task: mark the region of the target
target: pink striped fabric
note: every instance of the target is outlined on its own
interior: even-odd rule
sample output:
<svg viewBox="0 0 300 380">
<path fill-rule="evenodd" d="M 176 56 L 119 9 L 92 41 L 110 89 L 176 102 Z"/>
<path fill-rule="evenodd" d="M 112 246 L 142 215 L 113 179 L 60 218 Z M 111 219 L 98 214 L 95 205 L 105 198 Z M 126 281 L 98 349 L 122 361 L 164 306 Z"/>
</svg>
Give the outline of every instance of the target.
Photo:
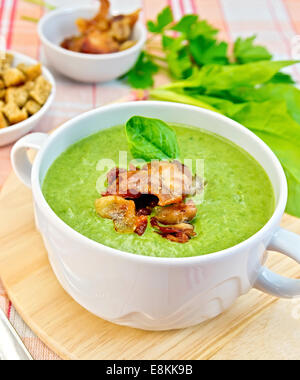
<svg viewBox="0 0 300 380">
<path fill-rule="evenodd" d="M 300 0 L 294 0 L 156 0 L 142 0 L 146 20 L 154 18 L 161 9 L 168 4 L 172 7 L 175 18 L 179 19 L 183 14 L 196 13 L 208 20 L 221 30 L 220 37 L 231 42 L 238 36 L 246 36 L 257 34 L 259 42 L 268 46 L 277 58 L 292 58 L 292 39 L 296 34 L 300 34 Z M 145 96 L 144 92 L 133 92 L 122 83 L 117 81 L 108 84 L 88 85 L 75 83 L 54 72 L 57 83 L 57 95 L 54 106 L 38 129 L 45 132 L 50 130 L 67 120 L 81 113 L 122 98 L 130 100 Z M 43 8 L 26 3 L 21 0 L 0 0 L 0 34 L 6 38 L 7 48 L 13 49 L 43 61 L 43 57 L 37 35 L 35 25 L 21 20 L 21 15 L 28 15 L 38 18 L 45 12 Z M 13 306 L 8 299 L 0 281 L 0 306 L 5 312 L 25 343 L 35 359 L 55 360 L 59 358 L 46 347 L 23 322 Z M 9 159 L 10 147 L 0 148 L 0 189 L 11 170 Z M 299 67 L 292 70 L 294 77 L 300 81 L 300 71 Z M 63 5 L 65 1 L 61 0 L 55 3 Z"/>
</svg>

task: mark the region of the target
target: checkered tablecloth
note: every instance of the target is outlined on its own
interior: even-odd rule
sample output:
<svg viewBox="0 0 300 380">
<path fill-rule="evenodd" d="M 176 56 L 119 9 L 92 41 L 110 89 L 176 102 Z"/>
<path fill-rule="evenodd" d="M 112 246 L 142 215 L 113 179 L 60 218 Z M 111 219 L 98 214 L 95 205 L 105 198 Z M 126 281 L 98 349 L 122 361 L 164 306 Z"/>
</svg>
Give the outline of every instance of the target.
<svg viewBox="0 0 300 380">
<path fill-rule="evenodd" d="M 154 18 L 158 12 L 166 5 L 170 5 L 176 18 L 180 18 L 185 13 L 197 13 L 203 18 L 207 19 L 221 30 L 221 38 L 231 42 L 238 36 L 258 35 L 258 42 L 267 46 L 278 59 L 292 58 L 292 42 L 294 37 L 300 34 L 300 0 L 143 0 L 112 0 L 114 9 L 129 10 L 141 4 L 144 10 L 145 19 Z M 79 114 L 94 108 L 114 101 L 120 98 L 134 100 L 136 96 L 124 83 L 116 81 L 108 84 L 90 85 L 79 84 L 71 81 L 52 70 L 57 82 L 57 94 L 54 105 L 37 130 L 42 131 L 48 131 Z M 29 4 L 21 0 L 0 0 L 0 34 L 5 37 L 7 49 L 12 49 L 44 61 L 37 34 L 36 25 L 21 20 L 22 15 L 40 18 L 45 10 L 41 7 Z M 46 347 L 31 331 L 23 322 L 6 296 L 0 280 L 0 307 L 4 310 L 12 324 L 18 332 L 35 359 L 43 359 L 54 360 L 59 358 Z M 0 148 L 0 189 L 11 170 L 9 155 L 11 147 Z M 72 5 L 79 3 L 95 2 L 95 0 L 49 0 L 48 2 L 57 6 Z M 291 71 L 296 80 L 300 82 L 300 71 L 299 66 Z"/>
</svg>

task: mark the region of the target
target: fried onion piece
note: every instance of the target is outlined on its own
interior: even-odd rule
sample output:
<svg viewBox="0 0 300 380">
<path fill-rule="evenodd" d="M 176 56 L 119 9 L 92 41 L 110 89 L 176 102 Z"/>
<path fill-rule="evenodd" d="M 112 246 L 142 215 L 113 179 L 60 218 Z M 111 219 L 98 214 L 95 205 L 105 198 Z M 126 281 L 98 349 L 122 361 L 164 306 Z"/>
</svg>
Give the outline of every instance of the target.
<svg viewBox="0 0 300 380">
<path fill-rule="evenodd" d="M 110 3 L 109 0 L 101 0 L 100 2 L 101 4 L 100 9 L 98 13 L 93 19 L 89 20 L 83 19 L 81 18 L 76 21 L 77 26 L 81 34 L 86 34 L 96 29 L 101 30 L 99 31 L 104 31 L 108 30 L 110 25 L 109 18 Z"/>
<path fill-rule="evenodd" d="M 135 205 L 133 201 L 129 200 L 116 196 L 107 196 L 96 200 L 95 205 L 96 210 L 99 215 L 103 218 L 109 219 L 113 220 L 116 231 L 120 233 L 135 233 L 137 219 L 136 221 Z"/>
<path fill-rule="evenodd" d="M 76 52 L 81 52 L 83 43 L 84 43 L 85 39 L 85 37 L 83 36 L 80 36 L 76 37 L 67 38 L 62 42 L 61 47 L 63 47 L 65 49 Z"/>
<path fill-rule="evenodd" d="M 81 48 L 81 53 L 92 54 L 107 54 L 114 53 L 119 51 L 119 44 L 114 39 L 109 32 L 102 32 L 98 30 L 94 30 L 87 35 L 84 39 Z"/>
<path fill-rule="evenodd" d="M 164 206 L 179 203 L 192 191 L 193 180 L 192 175 L 189 169 L 177 161 L 170 162 L 164 161 L 153 161 L 152 163 L 144 166 L 141 170 L 137 170 L 119 173 L 119 175 L 113 183 L 108 187 L 106 195 L 117 195 L 126 198 L 137 198 L 144 194 L 151 194 L 159 198 L 158 206 Z"/>
<path fill-rule="evenodd" d="M 153 209 L 157 206 L 158 202 L 158 198 L 156 196 L 150 195 L 142 195 L 141 197 L 134 199 L 135 205 L 136 205 L 137 215 L 140 216 L 142 215 L 147 216 L 151 215 Z"/>
<path fill-rule="evenodd" d="M 147 228 L 148 224 L 148 220 L 147 216 L 142 215 L 137 217 L 135 233 L 139 235 L 140 236 L 142 236 L 145 232 Z"/>
<path fill-rule="evenodd" d="M 137 10 L 137 11 L 129 15 L 121 15 L 113 17 L 111 25 L 111 31 L 114 38 L 118 41 L 122 43 L 129 40 L 131 36 L 132 30 L 134 26 L 138 20 L 140 12 L 140 10 Z"/>
<path fill-rule="evenodd" d="M 182 243 L 186 243 L 194 236 L 196 236 L 196 233 L 194 231 L 194 227 L 191 225 L 187 223 L 183 223 L 171 226 L 165 227 L 160 225 L 155 217 L 154 217 L 152 218 L 151 219 L 151 225 L 155 230 L 156 228 L 156 233 L 157 233 L 163 237 L 173 242 Z"/>
<path fill-rule="evenodd" d="M 116 167 L 115 167 L 108 172 L 107 177 L 108 185 L 110 185 L 114 183 L 118 178 L 120 174 L 121 173 L 128 172 L 126 171 L 128 170 Z"/>
<path fill-rule="evenodd" d="M 188 222 L 194 219 L 197 213 L 197 209 L 193 201 L 190 200 L 185 203 L 181 203 L 161 208 L 157 211 L 155 216 L 158 221 L 162 224 L 167 225 L 175 225 L 181 223 Z"/>
</svg>

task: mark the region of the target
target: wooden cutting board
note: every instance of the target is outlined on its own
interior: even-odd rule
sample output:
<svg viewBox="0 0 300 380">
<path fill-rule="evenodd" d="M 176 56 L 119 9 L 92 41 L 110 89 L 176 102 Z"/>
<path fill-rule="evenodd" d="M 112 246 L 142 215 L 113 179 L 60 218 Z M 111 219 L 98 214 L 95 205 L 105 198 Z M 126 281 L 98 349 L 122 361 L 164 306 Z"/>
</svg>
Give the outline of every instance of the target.
<svg viewBox="0 0 300 380">
<path fill-rule="evenodd" d="M 20 315 L 43 342 L 64 359 L 229 359 L 271 359 L 300 358 L 300 301 L 278 301 L 274 298 L 254 290 L 239 299 L 233 308 L 217 318 L 195 327 L 179 331 L 163 332 L 146 332 L 111 324 L 92 315 L 77 304 L 66 294 L 57 281 L 50 267 L 42 240 L 34 225 L 31 192 L 20 183 L 14 174 L 11 174 L 2 191 L 0 201 L 0 275 L 10 298 Z M 273 254 L 268 263 L 273 270 L 291 277 L 300 277 L 300 266 L 280 254 Z M 286 215 L 282 226 L 300 234 L 300 220 Z"/>
</svg>

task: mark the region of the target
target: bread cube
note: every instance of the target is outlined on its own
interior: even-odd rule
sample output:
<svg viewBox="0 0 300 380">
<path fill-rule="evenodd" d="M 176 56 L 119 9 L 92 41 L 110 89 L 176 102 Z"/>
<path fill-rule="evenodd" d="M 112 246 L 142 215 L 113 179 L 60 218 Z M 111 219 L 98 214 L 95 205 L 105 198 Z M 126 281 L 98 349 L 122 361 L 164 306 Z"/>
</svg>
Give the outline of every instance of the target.
<svg viewBox="0 0 300 380">
<path fill-rule="evenodd" d="M 38 63 L 38 64 L 30 66 L 25 64 L 19 64 L 17 67 L 18 69 L 24 73 L 28 81 L 33 81 L 39 77 L 41 74 L 42 76 L 42 67 L 40 63 Z"/>
<path fill-rule="evenodd" d="M 12 54 L 8 53 L 7 52 L 5 58 L 4 62 L 6 65 L 11 66 L 14 60 L 14 56 Z"/>
<path fill-rule="evenodd" d="M 21 108 L 25 105 L 29 97 L 29 93 L 26 89 L 25 86 L 20 86 L 22 87 L 12 87 L 6 90 L 6 94 L 5 97 L 6 103 L 15 103 Z"/>
<path fill-rule="evenodd" d="M 11 102 L 7 104 L 6 104 L 3 110 L 4 115 L 5 115 L 10 123 L 11 124 L 15 124 L 25 120 L 29 117 L 25 108 L 21 109 L 20 109 L 16 103 Z"/>
<path fill-rule="evenodd" d="M 8 123 L 5 117 L 1 111 L 0 112 L 0 129 L 4 128 L 8 126 Z"/>
<path fill-rule="evenodd" d="M 5 89 L 0 89 L 0 100 L 5 99 L 6 91 Z"/>
<path fill-rule="evenodd" d="M 38 112 L 41 108 L 40 104 L 33 100 L 30 100 L 26 103 L 25 108 L 28 113 L 28 114 L 33 115 Z"/>
<path fill-rule="evenodd" d="M 23 73 L 23 72 L 16 68 L 9 68 L 3 72 L 3 77 L 6 87 L 17 86 L 25 83 L 26 79 L 26 77 Z"/>
<path fill-rule="evenodd" d="M 24 84 L 24 88 L 29 92 L 33 90 L 35 86 L 35 82 L 33 81 L 29 81 Z"/>
<path fill-rule="evenodd" d="M 50 83 L 42 76 L 41 76 L 39 77 L 38 77 L 35 83 L 34 89 L 30 92 L 30 96 L 38 103 L 41 105 L 45 104 L 51 92 L 52 87 Z"/>
<path fill-rule="evenodd" d="M 4 81 L 1 79 L 0 80 L 0 90 L 4 89 L 5 87 Z"/>
<path fill-rule="evenodd" d="M 0 69 L 6 69 L 10 68 L 13 62 L 14 58 L 12 54 L 6 53 L 4 59 L 0 59 Z"/>
</svg>

